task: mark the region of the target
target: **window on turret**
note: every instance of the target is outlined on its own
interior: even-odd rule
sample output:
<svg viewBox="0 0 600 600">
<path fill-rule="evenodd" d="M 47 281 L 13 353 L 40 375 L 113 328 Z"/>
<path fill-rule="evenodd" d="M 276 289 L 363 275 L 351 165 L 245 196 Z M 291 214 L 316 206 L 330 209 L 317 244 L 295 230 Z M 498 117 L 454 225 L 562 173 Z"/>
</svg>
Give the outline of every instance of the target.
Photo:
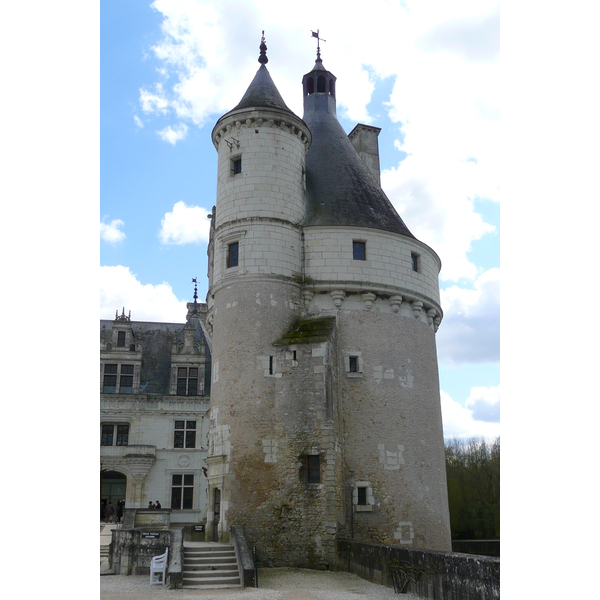
<svg viewBox="0 0 600 600">
<path fill-rule="evenodd" d="M 418 272 L 420 271 L 419 266 L 419 255 L 415 253 L 411 253 L 411 257 L 412 269 L 413 271 Z"/>
<path fill-rule="evenodd" d="M 353 241 L 353 260 L 366 260 L 366 243 L 359 241 Z"/>
<path fill-rule="evenodd" d="M 237 157 L 231 160 L 231 170 L 234 175 L 239 174 L 242 172 L 242 162 L 241 157 Z"/>
<path fill-rule="evenodd" d="M 318 77 L 317 82 L 317 92 L 319 93 L 323 93 L 327 91 L 326 88 L 326 81 L 325 77 L 322 75 Z"/>
<path fill-rule="evenodd" d="M 329 82 L 329 94 L 335 97 L 335 82 L 332 78 Z"/>
<path fill-rule="evenodd" d="M 238 261 L 239 243 L 235 242 L 228 245 L 227 264 L 227 268 L 230 268 L 238 266 Z"/>
<path fill-rule="evenodd" d="M 309 78 L 307 82 L 307 92 L 309 95 L 314 93 L 314 80 L 313 78 Z"/>
</svg>

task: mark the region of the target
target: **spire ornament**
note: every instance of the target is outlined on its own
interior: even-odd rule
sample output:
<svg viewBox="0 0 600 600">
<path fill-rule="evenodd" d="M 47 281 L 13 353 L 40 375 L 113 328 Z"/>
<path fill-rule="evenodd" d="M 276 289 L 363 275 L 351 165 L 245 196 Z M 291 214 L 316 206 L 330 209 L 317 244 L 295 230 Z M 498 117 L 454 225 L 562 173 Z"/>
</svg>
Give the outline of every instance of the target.
<svg viewBox="0 0 600 600">
<path fill-rule="evenodd" d="M 316 37 L 318 41 L 317 44 L 317 58 L 315 62 L 317 62 L 321 61 L 320 50 L 320 41 L 327 41 L 324 39 L 319 37 L 319 29 L 317 29 L 317 33 L 311 30 L 312 37 Z"/>
<path fill-rule="evenodd" d="M 198 315 L 197 306 L 197 297 L 198 299 L 197 292 L 197 278 L 192 278 L 192 282 L 194 283 L 194 297 L 193 295 L 194 301 L 194 308 L 192 314 L 193 315 Z"/>
<path fill-rule="evenodd" d="M 268 59 L 266 55 L 267 47 L 265 42 L 264 31 L 263 29 L 262 34 L 260 48 L 260 54 L 258 60 L 258 62 L 262 64 L 260 65 L 265 65 L 268 61 Z"/>
</svg>

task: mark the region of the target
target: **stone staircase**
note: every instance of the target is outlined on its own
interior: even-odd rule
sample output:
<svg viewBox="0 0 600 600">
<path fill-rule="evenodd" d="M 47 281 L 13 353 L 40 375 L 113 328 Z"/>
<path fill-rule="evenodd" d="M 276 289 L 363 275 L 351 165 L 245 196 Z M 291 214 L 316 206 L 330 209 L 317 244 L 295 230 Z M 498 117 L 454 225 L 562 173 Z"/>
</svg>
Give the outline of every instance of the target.
<svg viewBox="0 0 600 600">
<path fill-rule="evenodd" d="M 183 575 L 183 588 L 188 589 L 215 589 L 241 587 L 242 583 L 234 548 L 232 544 L 216 543 L 184 542 Z"/>
</svg>

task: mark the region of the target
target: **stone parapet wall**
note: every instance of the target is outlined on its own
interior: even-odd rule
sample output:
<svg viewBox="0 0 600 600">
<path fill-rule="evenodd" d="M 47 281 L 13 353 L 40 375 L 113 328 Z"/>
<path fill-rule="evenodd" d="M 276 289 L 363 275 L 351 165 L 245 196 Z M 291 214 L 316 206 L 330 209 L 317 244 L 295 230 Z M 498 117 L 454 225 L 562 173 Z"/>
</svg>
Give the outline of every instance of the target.
<svg viewBox="0 0 600 600">
<path fill-rule="evenodd" d="M 409 577 L 407 592 L 431 600 L 500 600 L 500 559 L 489 557 L 452 553 L 410 550 L 399 547 L 363 543 L 355 541 L 341 540 L 337 542 L 337 553 L 341 567 L 369 581 L 393 587 L 392 572 L 395 565 L 400 565 L 404 574 Z"/>
<path fill-rule="evenodd" d="M 407 299 L 417 300 L 421 299 L 438 309 L 438 316 L 441 316 L 438 277 L 441 266 L 439 258 L 429 247 L 415 239 L 379 230 L 356 227 L 305 227 L 304 232 L 304 277 L 315 289 L 345 289 L 354 292 L 361 290 L 367 291 L 377 291 L 391 295 L 398 294 L 405 295 Z M 366 260 L 353 260 L 353 241 L 364 241 L 366 249 Z M 411 254 L 418 254 L 419 272 L 413 272 Z"/>
</svg>

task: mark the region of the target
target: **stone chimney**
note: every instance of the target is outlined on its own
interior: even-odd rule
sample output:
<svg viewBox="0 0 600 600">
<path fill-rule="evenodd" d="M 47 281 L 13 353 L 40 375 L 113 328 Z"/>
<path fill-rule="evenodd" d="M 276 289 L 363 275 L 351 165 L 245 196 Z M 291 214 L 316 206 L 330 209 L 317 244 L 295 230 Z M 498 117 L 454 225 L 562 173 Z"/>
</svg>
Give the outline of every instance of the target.
<svg viewBox="0 0 600 600">
<path fill-rule="evenodd" d="M 353 130 L 347 135 L 356 151 L 368 167 L 370 171 L 374 174 L 380 185 L 380 166 L 378 144 L 378 138 L 381 128 L 379 128 L 363 124 L 357 124 Z"/>
</svg>

